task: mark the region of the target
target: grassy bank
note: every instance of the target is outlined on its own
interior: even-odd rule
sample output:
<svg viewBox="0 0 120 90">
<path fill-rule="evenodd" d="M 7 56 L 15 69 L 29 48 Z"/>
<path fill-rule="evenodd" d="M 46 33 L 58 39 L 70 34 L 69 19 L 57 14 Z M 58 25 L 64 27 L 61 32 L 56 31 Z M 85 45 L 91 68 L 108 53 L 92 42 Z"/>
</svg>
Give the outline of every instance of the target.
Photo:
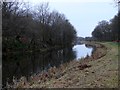
<svg viewBox="0 0 120 90">
<path fill-rule="evenodd" d="M 88 44 L 95 45 L 97 48 L 93 55 L 90 57 L 83 58 L 79 61 L 77 61 L 75 60 L 68 63 L 66 63 L 62 65 L 58 68 L 54 67 L 55 68 L 50 68 L 48 72 L 44 72 L 35 76 L 31 76 L 31 78 L 29 82 L 26 81 L 25 77 L 22 77 L 19 82 L 14 82 L 15 84 L 11 87 L 20 88 L 93 88 L 97 87 L 102 88 L 114 88 L 118 87 L 118 45 L 115 43 L 109 42 L 105 42 L 107 43 L 99 43 L 101 44 L 95 43 L 90 43 Z"/>
</svg>

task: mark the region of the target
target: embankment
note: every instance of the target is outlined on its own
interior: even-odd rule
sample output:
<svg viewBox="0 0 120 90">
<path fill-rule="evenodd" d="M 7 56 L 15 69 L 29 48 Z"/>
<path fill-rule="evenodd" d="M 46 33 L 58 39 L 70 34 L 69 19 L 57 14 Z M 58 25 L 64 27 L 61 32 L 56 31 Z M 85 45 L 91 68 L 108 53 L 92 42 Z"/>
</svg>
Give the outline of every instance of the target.
<svg viewBox="0 0 120 90">
<path fill-rule="evenodd" d="M 102 43 L 88 42 L 87 44 L 91 45 L 96 47 L 95 51 L 93 52 L 92 56 L 89 57 L 89 56 L 78 61 L 74 60 L 68 63 L 63 64 L 58 68 L 54 67 L 49 69 L 48 72 L 42 72 L 42 73 L 31 77 L 29 81 L 29 83 L 24 76 L 18 81 L 20 82 L 14 82 L 14 85 L 11 87 L 18 88 L 93 88 L 97 87 L 102 88 L 114 88 L 118 87 L 118 49 L 117 45 L 113 45 L 110 43 Z"/>
</svg>

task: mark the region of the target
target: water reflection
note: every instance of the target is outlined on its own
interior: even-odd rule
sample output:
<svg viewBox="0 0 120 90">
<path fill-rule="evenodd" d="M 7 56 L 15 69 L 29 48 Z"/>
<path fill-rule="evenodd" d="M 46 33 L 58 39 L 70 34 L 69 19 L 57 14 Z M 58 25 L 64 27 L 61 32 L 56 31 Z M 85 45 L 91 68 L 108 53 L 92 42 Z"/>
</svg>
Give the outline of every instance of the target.
<svg viewBox="0 0 120 90">
<path fill-rule="evenodd" d="M 60 50 L 52 50 L 48 52 L 42 53 L 38 52 L 28 53 L 22 53 L 11 55 L 9 55 L 3 56 L 3 70 L 2 68 L 3 74 L 3 83 L 5 86 L 6 81 L 10 82 L 11 84 L 13 76 L 17 77 L 15 78 L 20 78 L 22 76 L 26 76 L 27 78 L 27 80 L 29 76 L 35 74 L 39 73 L 44 70 L 49 70 L 47 69 L 54 66 L 59 67 L 60 64 L 68 62 L 75 59 L 75 58 L 77 59 L 85 56 L 88 55 L 86 54 L 91 55 L 92 49 L 92 47 L 88 45 L 76 45 L 72 48 L 67 48 Z"/>
<path fill-rule="evenodd" d="M 93 47 L 89 45 L 85 44 L 81 44 L 83 45 L 76 45 L 73 47 L 73 51 L 77 52 L 76 53 L 76 60 L 77 60 L 83 57 L 87 57 L 85 56 L 87 55 L 91 56 L 93 49 Z M 86 47 L 87 47 L 87 48 L 86 49 Z"/>
<path fill-rule="evenodd" d="M 72 48 L 65 48 L 65 49 L 53 51 L 52 50 L 48 52 L 44 53 L 35 52 L 33 53 L 21 53 L 13 55 L 11 55 L 3 56 L 3 78 L 2 76 L 3 80 L 3 84 L 5 84 L 6 80 L 10 82 L 12 82 L 13 75 L 14 76 L 18 78 L 21 78 L 19 77 L 24 76 L 29 77 L 30 75 L 39 73 L 44 70 L 48 70 L 47 69 L 54 66 L 59 67 L 60 64 L 68 62 L 71 60 L 75 59 L 76 57 L 75 53 L 72 50 Z"/>
</svg>

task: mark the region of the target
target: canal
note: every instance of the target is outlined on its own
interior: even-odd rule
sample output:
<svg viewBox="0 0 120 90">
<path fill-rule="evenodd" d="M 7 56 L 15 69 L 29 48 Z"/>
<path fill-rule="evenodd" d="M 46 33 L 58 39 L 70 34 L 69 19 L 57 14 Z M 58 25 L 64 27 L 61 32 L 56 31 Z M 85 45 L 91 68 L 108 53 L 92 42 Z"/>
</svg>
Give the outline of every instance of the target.
<svg viewBox="0 0 120 90">
<path fill-rule="evenodd" d="M 85 57 L 87 56 L 85 55 L 89 55 L 90 56 L 93 52 L 93 47 L 88 45 L 83 44 L 81 45 L 76 45 L 72 47 L 66 48 L 59 50 L 52 50 L 48 52 L 44 53 L 39 52 L 27 53 L 20 53 L 9 55 L 3 56 L 3 58 L 2 63 L 3 61 L 2 68 L 2 81 L 5 86 L 6 81 L 7 82 L 12 83 L 13 76 L 18 79 L 22 76 L 25 76 L 29 81 L 29 77 L 32 75 L 37 74 L 44 70 L 48 70 L 50 67 L 54 67 L 54 66 L 58 67 L 62 64 L 68 62 L 70 62 L 72 60 L 80 60 L 80 58 Z"/>
</svg>

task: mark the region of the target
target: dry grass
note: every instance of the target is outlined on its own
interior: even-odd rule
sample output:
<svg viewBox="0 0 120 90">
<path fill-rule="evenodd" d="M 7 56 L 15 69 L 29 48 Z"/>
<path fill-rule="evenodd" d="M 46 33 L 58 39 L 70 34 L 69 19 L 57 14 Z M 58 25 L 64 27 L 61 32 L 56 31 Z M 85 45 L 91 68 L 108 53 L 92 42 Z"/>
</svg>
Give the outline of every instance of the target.
<svg viewBox="0 0 120 90">
<path fill-rule="evenodd" d="M 37 75 L 33 77 L 31 77 L 31 79 L 28 83 L 23 77 L 20 82 L 14 85 L 15 88 L 93 88 L 97 87 L 102 88 L 117 88 L 118 86 L 118 49 L 117 45 L 112 45 L 112 43 L 102 43 L 100 44 L 92 43 L 90 44 L 96 45 L 97 49 L 92 56 L 93 57 L 89 57 L 82 59 L 84 60 L 76 61 L 77 60 L 72 61 L 69 63 L 64 64 L 59 68 L 53 67 L 55 68 L 50 68 L 49 72 L 44 72 L 41 74 Z M 82 70 L 81 68 L 82 66 Z"/>
</svg>

